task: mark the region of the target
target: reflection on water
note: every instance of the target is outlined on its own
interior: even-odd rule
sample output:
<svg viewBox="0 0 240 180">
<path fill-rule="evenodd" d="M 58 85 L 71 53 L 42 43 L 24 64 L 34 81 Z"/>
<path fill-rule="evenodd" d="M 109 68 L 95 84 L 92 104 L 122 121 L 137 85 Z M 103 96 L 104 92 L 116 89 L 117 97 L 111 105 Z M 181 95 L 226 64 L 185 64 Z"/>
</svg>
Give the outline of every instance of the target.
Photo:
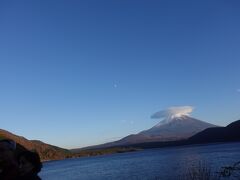
<svg viewBox="0 0 240 180">
<path fill-rule="evenodd" d="M 75 159 L 70 159 L 59 161 L 48 162 L 44 163 L 43 171 L 40 174 L 43 180 L 77 180 L 81 179 L 85 180 L 117 180 L 126 179 L 130 180 L 141 179 L 178 179 L 179 175 L 183 174 L 191 166 L 197 166 L 200 161 L 203 162 L 211 167 L 213 171 L 218 171 L 220 167 L 233 164 L 240 159 L 240 143 L 230 143 L 226 144 L 217 144 L 193 146 L 177 147 L 147 150 L 136 152 L 132 152 L 120 154 L 107 155 L 94 157 L 87 157 Z"/>
</svg>

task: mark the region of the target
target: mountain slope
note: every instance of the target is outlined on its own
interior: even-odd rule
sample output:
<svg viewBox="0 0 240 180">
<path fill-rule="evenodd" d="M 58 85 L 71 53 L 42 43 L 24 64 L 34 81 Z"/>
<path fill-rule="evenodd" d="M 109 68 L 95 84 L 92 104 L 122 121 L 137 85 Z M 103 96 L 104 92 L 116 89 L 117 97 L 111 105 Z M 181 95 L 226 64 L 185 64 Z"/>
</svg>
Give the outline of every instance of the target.
<svg viewBox="0 0 240 180">
<path fill-rule="evenodd" d="M 159 142 L 174 141 L 186 139 L 199 132 L 210 127 L 217 127 L 217 126 L 188 116 L 186 115 L 173 115 L 166 118 L 160 122 L 156 125 L 149 129 L 141 132 L 137 134 L 133 134 L 125 137 L 117 141 L 104 144 L 85 148 L 84 149 L 92 149 L 105 148 L 117 146 L 127 146 L 135 144 L 151 142 Z"/>
<path fill-rule="evenodd" d="M 21 145 L 25 148 L 29 150 L 34 150 L 38 152 L 40 156 L 41 160 L 51 160 L 62 159 L 66 157 L 70 152 L 68 150 L 64 149 L 54 146 L 44 143 L 40 141 L 33 140 L 29 140 L 21 136 L 18 136 L 9 132 L 5 130 L 0 129 L 0 137 L 1 139 L 5 138 L 14 140 L 16 142 Z"/>
<path fill-rule="evenodd" d="M 187 139 L 172 141 L 163 141 L 147 142 L 132 144 L 130 146 L 131 148 L 142 149 L 156 148 L 167 147 L 181 146 L 188 145 L 199 144 L 216 143 L 220 143 L 233 142 L 240 141 L 240 120 L 239 120 L 232 123 L 225 127 L 216 127 L 208 128 L 194 135 Z M 128 147 L 128 145 L 124 146 L 122 147 Z"/>
<path fill-rule="evenodd" d="M 189 145 L 198 144 L 217 143 L 233 142 L 240 141 L 240 120 L 239 120 L 232 123 L 225 127 L 218 127 L 208 128 L 200 132 L 185 140 L 170 141 L 154 142 L 149 142 L 134 144 L 130 146 L 133 148 L 140 148 L 144 149 L 153 148 L 159 148 L 164 147 Z"/>
<path fill-rule="evenodd" d="M 210 124 L 191 117 L 184 115 L 183 116 L 177 117 L 173 117 L 173 118 L 169 120 L 165 120 L 162 122 L 153 127 L 148 130 L 140 132 L 139 134 L 142 135 L 149 136 L 155 139 L 163 141 L 169 140 L 173 140 L 184 139 L 189 137 L 207 128 L 211 127 L 215 127 L 215 125 Z"/>
<path fill-rule="evenodd" d="M 225 127 L 218 127 L 205 129 L 205 130 L 189 138 L 188 141 L 192 142 L 193 143 L 202 143 L 219 142 L 238 141 L 240 141 L 240 120 L 239 120 L 232 123 Z"/>
<path fill-rule="evenodd" d="M 135 135 L 131 135 L 124 138 L 118 141 L 118 143 L 122 145 L 140 143 L 144 142 L 165 141 L 173 141 L 182 139 L 186 139 L 199 132 L 207 128 L 211 127 L 215 127 L 217 126 L 195 119 L 185 115 L 178 117 L 173 117 L 170 119 L 165 119 L 153 127 L 147 130 L 141 132 Z"/>
</svg>

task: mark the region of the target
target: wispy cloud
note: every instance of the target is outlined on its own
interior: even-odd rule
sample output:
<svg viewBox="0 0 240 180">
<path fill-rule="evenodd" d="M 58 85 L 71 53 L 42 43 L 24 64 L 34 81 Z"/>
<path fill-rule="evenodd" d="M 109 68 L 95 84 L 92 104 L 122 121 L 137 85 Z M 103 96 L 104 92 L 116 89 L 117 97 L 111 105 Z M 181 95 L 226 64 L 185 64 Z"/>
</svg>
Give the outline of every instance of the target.
<svg viewBox="0 0 240 180">
<path fill-rule="evenodd" d="M 194 108 L 191 106 L 179 106 L 177 107 L 171 107 L 167 109 L 159 111 L 155 113 L 150 117 L 154 119 L 159 119 L 173 116 L 177 116 L 188 115 L 192 112 Z"/>
</svg>

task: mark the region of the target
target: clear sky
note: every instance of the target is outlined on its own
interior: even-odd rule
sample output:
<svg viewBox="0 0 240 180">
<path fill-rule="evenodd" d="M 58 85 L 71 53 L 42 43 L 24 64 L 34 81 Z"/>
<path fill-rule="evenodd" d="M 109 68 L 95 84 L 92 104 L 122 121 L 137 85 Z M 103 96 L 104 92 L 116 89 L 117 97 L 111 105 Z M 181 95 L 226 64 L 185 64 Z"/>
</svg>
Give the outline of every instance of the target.
<svg viewBox="0 0 240 180">
<path fill-rule="evenodd" d="M 193 117 L 212 123 L 220 125 L 225 125 L 240 118 L 240 0 L 203 0 L 199 1 L 191 0 L 119 0 L 87 0 L 83 1 L 67 0 L 37 0 L 21 1 L 1 0 L 0 5 L 0 116 L 1 128 L 26 137 L 30 139 L 39 139 L 45 142 L 67 148 L 80 147 L 111 141 L 148 128 L 156 124 L 160 120 L 149 118 L 155 112 L 173 106 L 194 106 Z"/>
</svg>

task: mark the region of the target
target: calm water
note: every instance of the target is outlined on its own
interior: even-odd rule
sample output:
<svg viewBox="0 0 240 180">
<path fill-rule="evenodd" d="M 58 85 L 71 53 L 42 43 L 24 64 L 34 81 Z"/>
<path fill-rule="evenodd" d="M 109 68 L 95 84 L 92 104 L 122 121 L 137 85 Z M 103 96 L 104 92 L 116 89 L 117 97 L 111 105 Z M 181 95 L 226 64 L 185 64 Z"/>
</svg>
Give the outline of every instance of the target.
<svg viewBox="0 0 240 180">
<path fill-rule="evenodd" d="M 158 178 L 159 179 L 178 179 L 179 175 L 186 171 L 187 167 L 191 165 L 198 165 L 200 160 L 216 170 L 221 166 L 230 165 L 240 160 L 240 143 L 230 143 L 228 144 L 217 144 L 197 146 L 191 146 L 168 148 L 146 150 L 142 151 L 117 154 L 92 157 L 87 157 L 75 159 L 70 159 L 59 161 L 46 162 L 40 175 L 43 180 L 134 180 L 145 179 L 149 180 Z"/>
</svg>

